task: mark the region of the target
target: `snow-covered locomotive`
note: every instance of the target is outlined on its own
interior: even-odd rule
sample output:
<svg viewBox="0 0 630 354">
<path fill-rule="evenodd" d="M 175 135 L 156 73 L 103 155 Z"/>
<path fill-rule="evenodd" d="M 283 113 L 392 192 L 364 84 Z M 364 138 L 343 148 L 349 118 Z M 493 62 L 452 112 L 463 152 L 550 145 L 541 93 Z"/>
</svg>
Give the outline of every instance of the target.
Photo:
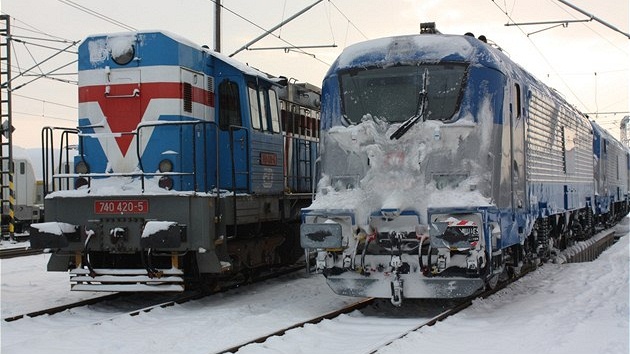
<svg viewBox="0 0 630 354">
<path fill-rule="evenodd" d="M 524 263 L 537 263 L 577 240 L 590 237 L 597 222 L 613 222 L 628 213 L 628 180 L 630 156 L 611 136 L 597 132 L 606 142 L 596 140 L 590 120 L 567 103 L 559 94 L 530 75 L 498 49 L 472 36 L 421 34 L 372 40 L 347 47 L 329 69 L 322 86 L 321 174 L 314 203 L 302 211 L 301 242 L 305 249 L 317 250 L 316 266 L 327 278 L 327 283 L 337 294 L 389 298 L 396 306 L 405 298 L 449 298 L 470 296 L 513 272 L 519 272 Z"/>
<path fill-rule="evenodd" d="M 189 280 L 199 280 L 206 286 L 237 274 L 248 275 L 262 267 L 294 263 L 302 254 L 298 234 L 300 209 L 310 204 L 319 127 L 319 89 L 313 86 L 276 78 L 172 34 L 158 31 L 89 36 L 79 47 L 79 112 L 78 129 L 61 132 L 64 142 L 69 134 L 78 134 L 79 148 L 72 171 L 54 170 L 51 193 L 45 197 L 46 221 L 31 227 L 31 247 L 51 249 L 52 254 L 47 268 L 52 271 L 70 271 L 72 290 L 109 291 L 182 291 Z M 42 133 L 46 141 L 59 141 L 52 129 Z"/>
</svg>

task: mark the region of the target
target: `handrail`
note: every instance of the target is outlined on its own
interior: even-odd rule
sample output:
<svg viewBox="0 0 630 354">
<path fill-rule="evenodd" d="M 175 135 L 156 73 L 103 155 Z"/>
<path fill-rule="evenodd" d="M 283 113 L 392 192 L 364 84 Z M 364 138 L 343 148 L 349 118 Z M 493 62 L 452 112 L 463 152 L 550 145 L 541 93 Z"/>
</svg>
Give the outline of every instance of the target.
<svg viewBox="0 0 630 354">
<path fill-rule="evenodd" d="M 142 155 L 140 141 L 141 132 L 143 128 L 153 128 L 163 126 L 192 126 L 192 148 L 193 154 L 192 158 L 193 164 L 191 173 L 186 173 L 180 174 L 180 176 L 189 175 L 193 175 L 193 189 L 195 192 L 199 191 L 198 181 L 197 154 L 197 140 L 196 127 L 201 125 L 203 130 L 202 138 L 203 148 L 202 153 L 204 157 L 203 162 L 204 164 L 202 172 L 203 172 L 204 192 L 208 192 L 207 177 L 207 171 L 208 167 L 206 158 L 207 154 L 206 131 L 208 125 L 212 125 L 216 126 L 215 147 L 217 151 L 217 159 L 215 163 L 217 172 L 217 191 L 218 189 L 218 180 L 219 176 L 218 169 L 218 131 L 219 129 L 217 123 L 213 121 L 192 120 L 186 121 L 163 121 L 143 122 L 138 125 L 135 131 L 136 139 L 136 154 L 138 161 L 138 166 L 141 171 L 145 171 L 142 162 Z M 167 174 L 149 173 L 142 172 L 139 176 L 141 177 L 141 187 L 143 192 L 145 189 L 145 183 L 144 176 L 158 176 Z"/>
<path fill-rule="evenodd" d="M 55 165 L 54 148 L 55 144 L 54 140 L 55 134 L 53 133 L 57 130 L 61 130 L 59 163 L 58 170 L 61 171 L 63 159 L 63 151 L 66 150 L 66 162 L 69 163 L 69 154 L 68 149 L 69 145 L 70 134 L 78 134 L 80 130 L 73 128 L 45 126 L 41 132 L 42 156 L 42 166 L 43 192 L 44 196 L 50 192 L 49 187 L 54 191 L 55 190 L 54 175 Z"/>
</svg>

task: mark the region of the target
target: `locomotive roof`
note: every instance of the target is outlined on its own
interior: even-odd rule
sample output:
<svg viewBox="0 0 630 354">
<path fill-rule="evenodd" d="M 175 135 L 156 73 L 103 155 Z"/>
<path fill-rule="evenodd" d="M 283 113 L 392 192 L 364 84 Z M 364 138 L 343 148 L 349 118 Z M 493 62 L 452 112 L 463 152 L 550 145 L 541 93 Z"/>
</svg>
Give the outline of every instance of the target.
<svg viewBox="0 0 630 354">
<path fill-rule="evenodd" d="M 155 46 L 155 49 L 165 54 L 159 59 L 152 59 L 147 65 L 172 65 L 181 64 L 168 59 L 166 54 L 169 47 L 174 45 L 181 51 L 183 47 L 187 47 L 199 53 L 205 53 L 209 56 L 213 57 L 231 66 L 247 75 L 262 78 L 269 81 L 275 81 L 271 76 L 257 69 L 253 68 L 226 55 L 213 51 L 185 38 L 167 31 L 159 30 L 141 30 L 143 31 L 120 32 L 114 33 L 90 35 L 82 42 L 80 46 L 88 46 L 87 57 L 80 54 L 79 65 L 79 70 L 87 70 L 95 68 L 102 64 L 107 57 L 106 54 L 116 51 L 119 47 L 123 47 L 127 44 L 137 40 L 142 44 L 146 40 L 152 39 L 164 41 L 161 47 Z M 162 60 L 157 63 L 156 60 Z"/>
<path fill-rule="evenodd" d="M 593 127 L 593 131 L 595 136 L 601 138 L 603 138 L 607 140 L 612 144 L 614 144 L 616 148 L 622 151 L 626 151 L 627 150 L 625 146 L 616 138 L 608 131 L 599 125 L 596 121 L 592 120 L 590 121 Z"/>
<path fill-rule="evenodd" d="M 337 72 L 353 68 L 389 67 L 399 65 L 416 65 L 420 63 L 429 64 L 443 62 L 455 62 L 468 63 L 475 66 L 481 66 L 497 70 L 512 78 L 516 79 L 559 101 L 577 111 L 573 105 L 567 102 L 561 94 L 537 79 L 500 50 L 474 37 L 465 35 L 431 34 L 414 34 L 381 38 L 358 43 L 347 47 L 334 62 L 326 75 L 327 77 Z"/>
<path fill-rule="evenodd" d="M 503 55 L 495 49 L 473 37 L 457 35 L 429 34 L 416 34 L 375 39 L 352 45 L 346 48 L 332 66 L 329 73 L 353 67 L 385 67 L 395 65 L 414 64 L 419 62 L 428 63 L 435 63 L 444 61 L 477 63 L 498 69 L 502 69 Z"/>
</svg>

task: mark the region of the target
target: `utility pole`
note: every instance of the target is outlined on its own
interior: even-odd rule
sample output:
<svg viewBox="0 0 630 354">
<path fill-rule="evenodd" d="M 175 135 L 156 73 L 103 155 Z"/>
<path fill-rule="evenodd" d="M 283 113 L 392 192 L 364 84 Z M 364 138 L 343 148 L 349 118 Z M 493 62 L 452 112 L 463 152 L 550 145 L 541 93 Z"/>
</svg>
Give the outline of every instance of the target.
<svg viewBox="0 0 630 354">
<path fill-rule="evenodd" d="M 214 43 L 214 50 L 217 52 L 221 52 L 221 9 L 222 5 L 221 4 L 221 0 L 215 0 L 215 20 Z"/>
</svg>

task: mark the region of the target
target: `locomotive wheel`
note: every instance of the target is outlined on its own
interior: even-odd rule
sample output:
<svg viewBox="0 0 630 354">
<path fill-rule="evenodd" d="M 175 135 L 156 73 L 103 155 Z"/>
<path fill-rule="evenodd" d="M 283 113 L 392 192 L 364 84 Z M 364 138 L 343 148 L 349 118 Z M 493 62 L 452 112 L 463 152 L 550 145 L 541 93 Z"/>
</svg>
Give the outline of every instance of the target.
<svg viewBox="0 0 630 354">
<path fill-rule="evenodd" d="M 220 288 L 220 284 L 219 280 L 217 276 L 212 274 L 200 274 L 198 283 L 198 287 L 201 292 L 205 294 L 211 294 L 217 292 Z"/>
<path fill-rule="evenodd" d="M 503 266 L 502 272 L 491 274 L 486 278 L 485 283 L 487 288 L 494 290 L 497 286 L 498 284 L 503 282 L 507 280 L 509 276 L 507 267 Z"/>
</svg>

